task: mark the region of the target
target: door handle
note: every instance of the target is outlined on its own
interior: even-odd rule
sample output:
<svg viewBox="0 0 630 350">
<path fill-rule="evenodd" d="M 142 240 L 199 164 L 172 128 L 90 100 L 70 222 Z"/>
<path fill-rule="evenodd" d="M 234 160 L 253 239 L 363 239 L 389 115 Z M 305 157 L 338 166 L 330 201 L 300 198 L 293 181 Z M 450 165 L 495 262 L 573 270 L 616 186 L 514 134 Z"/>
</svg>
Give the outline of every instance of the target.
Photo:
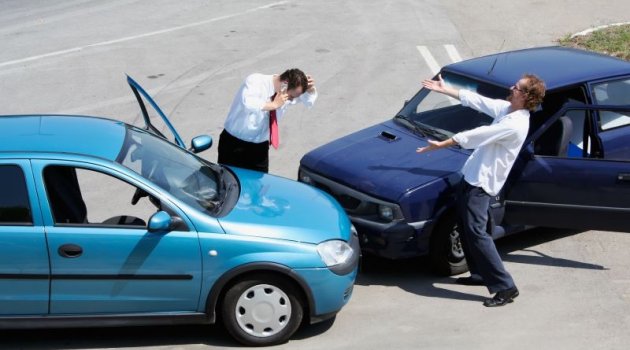
<svg viewBox="0 0 630 350">
<path fill-rule="evenodd" d="M 618 176 L 618 180 L 621 181 L 630 181 L 630 173 L 619 173 Z"/>
<path fill-rule="evenodd" d="M 63 257 L 68 258 L 76 258 L 81 256 L 83 252 L 83 250 L 80 246 L 73 244 L 64 244 L 58 248 L 58 254 Z"/>
</svg>

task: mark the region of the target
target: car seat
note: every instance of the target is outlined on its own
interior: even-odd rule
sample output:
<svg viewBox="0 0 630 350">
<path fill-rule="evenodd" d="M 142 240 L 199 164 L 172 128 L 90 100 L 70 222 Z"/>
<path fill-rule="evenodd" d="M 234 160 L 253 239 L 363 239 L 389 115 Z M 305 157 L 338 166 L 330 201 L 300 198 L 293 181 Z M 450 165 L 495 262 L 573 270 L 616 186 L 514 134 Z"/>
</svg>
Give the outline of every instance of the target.
<svg viewBox="0 0 630 350">
<path fill-rule="evenodd" d="M 573 127 L 571 119 L 566 116 L 562 116 L 550 126 L 535 142 L 535 154 L 538 155 L 553 156 L 566 157 L 567 155 L 568 145 L 572 135 Z"/>
<path fill-rule="evenodd" d="M 63 166 L 50 166 L 45 168 L 44 173 L 44 178 L 51 208 L 56 223 L 65 224 L 63 223 L 76 224 L 87 223 L 87 208 L 82 196 L 75 168 Z"/>
</svg>

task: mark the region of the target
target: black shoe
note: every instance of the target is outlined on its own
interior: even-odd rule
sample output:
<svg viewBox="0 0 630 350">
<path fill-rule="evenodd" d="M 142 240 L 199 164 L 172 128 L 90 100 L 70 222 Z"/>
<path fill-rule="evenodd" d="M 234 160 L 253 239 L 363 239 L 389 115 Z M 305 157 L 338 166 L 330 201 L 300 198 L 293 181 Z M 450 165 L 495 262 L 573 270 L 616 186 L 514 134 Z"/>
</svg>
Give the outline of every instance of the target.
<svg viewBox="0 0 630 350">
<path fill-rule="evenodd" d="M 472 277 L 462 277 L 455 279 L 455 283 L 463 285 L 476 286 L 483 286 L 484 284 L 483 280 L 480 278 L 470 276 Z"/>
<path fill-rule="evenodd" d="M 484 301 L 483 305 L 487 307 L 493 307 L 502 306 L 509 303 L 513 302 L 513 299 L 519 295 L 519 290 L 515 287 L 497 292 L 493 298 L 487 299 Z"/>
</svg>

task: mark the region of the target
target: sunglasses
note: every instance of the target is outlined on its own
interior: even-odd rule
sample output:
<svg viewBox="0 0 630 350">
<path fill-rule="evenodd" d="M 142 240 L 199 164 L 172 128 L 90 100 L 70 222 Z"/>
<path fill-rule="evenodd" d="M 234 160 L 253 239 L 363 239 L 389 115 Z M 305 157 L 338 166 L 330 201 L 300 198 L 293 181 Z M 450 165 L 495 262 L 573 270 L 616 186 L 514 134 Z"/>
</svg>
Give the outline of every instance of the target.
<svg viewBox="0 0 630 350">
<path fill-rule="evenodd" d="M 522 89 L 517 86 L 519 85 L 514 84 L 516 85 L 514 85 L 509 89 L 514 90 L 521 92 L 521 93 L 525 93 L 527 92 Z"/>
</svg>

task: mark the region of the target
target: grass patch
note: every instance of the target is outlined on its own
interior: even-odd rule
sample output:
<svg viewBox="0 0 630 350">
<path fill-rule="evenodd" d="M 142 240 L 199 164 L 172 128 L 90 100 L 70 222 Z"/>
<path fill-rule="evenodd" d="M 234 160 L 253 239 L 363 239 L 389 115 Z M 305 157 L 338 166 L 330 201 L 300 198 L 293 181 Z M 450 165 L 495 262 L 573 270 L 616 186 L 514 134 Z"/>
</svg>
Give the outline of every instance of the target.
<svg viewBox="0 0 630 350">
<path fill-rule="evenodd" d="M 569 35 L 557 41 L 561 46 L 579 48 L 609 55 L 630 61 L 630 24 L 613 26 L 595 31 L 586 35 L 582 35 L 573 37 Z"/>
</svg>

